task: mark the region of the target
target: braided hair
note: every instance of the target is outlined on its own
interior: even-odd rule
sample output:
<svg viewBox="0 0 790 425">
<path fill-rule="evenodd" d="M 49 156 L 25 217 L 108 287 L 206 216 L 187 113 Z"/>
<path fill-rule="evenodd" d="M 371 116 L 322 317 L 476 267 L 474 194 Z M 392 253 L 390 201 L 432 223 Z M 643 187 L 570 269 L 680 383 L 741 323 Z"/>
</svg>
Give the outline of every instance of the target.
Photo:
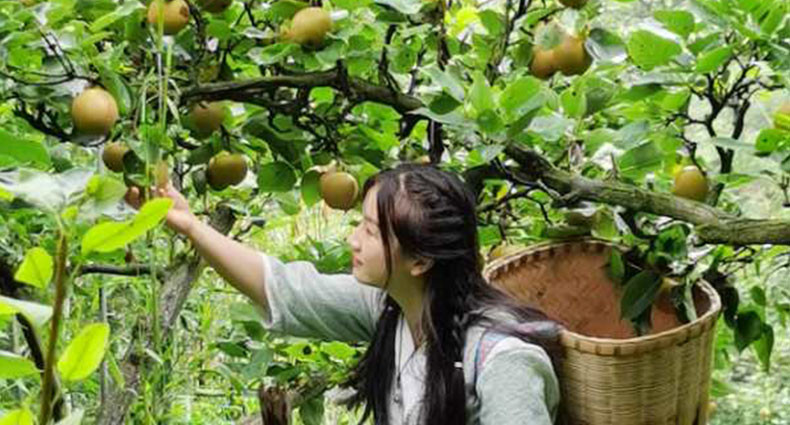
<svg viewBox="0 0 790 425">
<path fill-rule="evenodd" d="M 378 221 L 386 259 L 387 277 L 392 274 L 391 237 L 395 237 L 405 253 L 434 261 L 425 274 L 426 284 L 422 319 L 426 348 L 426 374 L 422 416 L 427 424 L 465 425 L 466 419 L 466 396 L 463 369 L 457 364 L 462 363 L 466 331 L 473 324 L 488 321 L 491 327 L 544 346 L 552 359 L 558 361 L 557 350 L 551 344 L 556 335 L 552 335 L 548 341 L 537 341 L 521 333 L 516 326 L 492 323 L 482 312 L 493 308 L 511 313 L 520 322 L 547 319 L 540 311 L 520 304 L 485 281 L 483 277 L 477 230 L 476 202 L 473 192 L 455 175 L 431 165 L 405 163 L 383 171 L 367 180 L 363 188 L 363 197 L 377 185 Z M 357 390 L 350 402 L 351 406 L 366 403 L 361 424 L 372 414 L 377 425 L 388 425 L 388 399 L 395 372 L 395 336 L 401 310 L 399 305 L 388 295 L 369 348 L 346 383 Z"/>
</svg>

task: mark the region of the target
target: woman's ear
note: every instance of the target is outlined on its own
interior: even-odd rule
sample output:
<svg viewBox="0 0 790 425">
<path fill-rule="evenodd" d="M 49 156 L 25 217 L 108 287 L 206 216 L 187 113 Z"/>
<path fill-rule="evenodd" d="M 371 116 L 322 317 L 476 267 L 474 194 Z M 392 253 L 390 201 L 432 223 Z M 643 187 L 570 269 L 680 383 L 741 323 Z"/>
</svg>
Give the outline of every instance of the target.
<svg viewBox="0 0 790 425">
<path fill-rule="evenodd" d="M 427 272 L 434 264 L 434 260 L 418 257 L 411 261 L 410 268 L 410 274 L 415 277 L 421 276 Z"/>
</svg>

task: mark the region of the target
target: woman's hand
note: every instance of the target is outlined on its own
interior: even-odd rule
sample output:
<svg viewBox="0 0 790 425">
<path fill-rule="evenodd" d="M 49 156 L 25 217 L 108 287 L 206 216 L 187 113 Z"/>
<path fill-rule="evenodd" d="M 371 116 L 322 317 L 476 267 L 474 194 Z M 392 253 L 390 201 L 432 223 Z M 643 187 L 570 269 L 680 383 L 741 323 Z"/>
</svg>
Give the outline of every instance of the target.
<svg viewBox="0 0 790 425">
<path fill-rule="evenodd" d="M 167 197 L 173 200 L 173 205 L 166 217 L 166 222 L 168 226 L 177 232 L 188 236 L 198 220 L 194 214 L 189 210 L 189 205 L 187 199 L 170 184 L 169 182 L 166 187 L 152 187 L 151 192 L 156 197 Z M 137 187 L 132 187 L 127 192 L 125 196 L 126 201 L 135 209 L 139 209 L 144 202 L 141 200 L 140 191 Z"/>
</svg>

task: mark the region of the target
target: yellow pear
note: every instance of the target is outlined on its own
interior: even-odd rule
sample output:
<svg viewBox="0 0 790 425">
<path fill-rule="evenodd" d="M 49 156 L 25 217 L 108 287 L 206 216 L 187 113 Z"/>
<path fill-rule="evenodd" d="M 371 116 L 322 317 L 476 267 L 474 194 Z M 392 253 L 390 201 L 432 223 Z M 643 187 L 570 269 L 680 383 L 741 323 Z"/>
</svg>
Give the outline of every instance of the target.
<svg viewBox="0 0 790 425">
<path fill-rule="evenodd" d="M 98 135 L 103 135 L 108 134 L 119 117 L 117 105 L 114 98 L 106 91 L 97 87 L 93 87 L 85 90 L 72 101 L 71 110 L 71 114 L 74 125 L 77 130 L 83 134 Z"/>
<path fill-rule="evenodd" d="M 162 0 L 164 14 L 163 12 L 164 23 L 163 28 L 164 34 L 169 35 L 177 34 L 189 23 L 189 8 L 187 4 L 184 0 L 172 0 L 170 1 Z M 153 0 L 148 7 L 147 15 L 147 19 L 150 24 L 157 24 L 159 15 L 159 1 Z"/>
</svg>

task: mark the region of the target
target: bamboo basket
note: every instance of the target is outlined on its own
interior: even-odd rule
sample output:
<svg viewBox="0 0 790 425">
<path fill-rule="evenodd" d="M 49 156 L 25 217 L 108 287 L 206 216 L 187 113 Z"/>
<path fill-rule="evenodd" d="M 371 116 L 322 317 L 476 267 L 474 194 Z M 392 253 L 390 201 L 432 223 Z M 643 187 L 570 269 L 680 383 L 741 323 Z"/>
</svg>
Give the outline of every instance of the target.
<svg viewBox="0 0 790 425">
<path fill-rule="evenodd" d="M 707 425 L 712 352 L 716 321 L 721 308 L 721 301 L 715 290 L 704 280 L 694 286 L 693 293 L 698 319 L 688 324 L 679 323 L 668 299 L 656 301 L 651 314 L 653 326 L 651 335 L 637 337 L 630 323 L 620 319 L 620 289 L 607 277 L 606 268 L 613 245 L 600 241 L 585 239 L 574 241 L 535 246 L 491 262 L 483 272 L 487 280 L 516 298 L 539 308 L 563 326 L 560 339 L 564 358 L 558 374 L 563 394 L 563 405 L 571 425 L 639 425 L 644 424 Z"/>
</svg>

